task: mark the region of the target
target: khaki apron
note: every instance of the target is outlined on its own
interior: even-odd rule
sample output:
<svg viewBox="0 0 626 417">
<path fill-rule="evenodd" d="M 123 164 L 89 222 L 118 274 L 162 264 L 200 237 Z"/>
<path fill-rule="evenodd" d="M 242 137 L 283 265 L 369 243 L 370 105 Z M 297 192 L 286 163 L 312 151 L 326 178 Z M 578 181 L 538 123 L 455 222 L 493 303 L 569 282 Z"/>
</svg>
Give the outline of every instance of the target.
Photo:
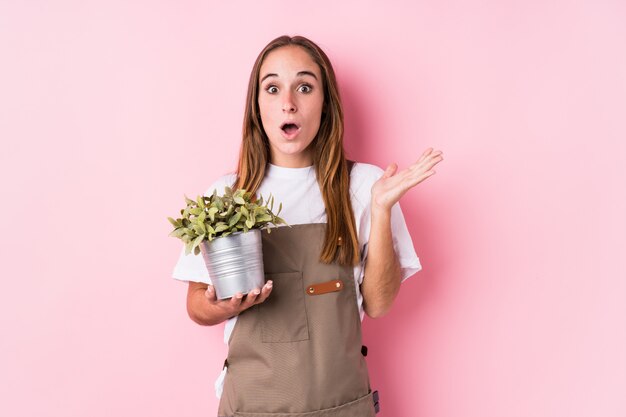
<svg viewBox="0 0 626 417">
<path fill-rule="evenodd" d="M 219 417 L 245 416 L 250 417 L 373 417 L 378 409 L 377 392 L 371 392 L 365 358 L 366 350 L 362 347 L 361 324 L 357 303 L 353 268 L 336 263 L 324 264 L 319 259 L 325 237 L 326 223 L 316 223 L 280 227 L 262 231 L 263 255 L 266 280 L 273 280 L 273 290 L 267 300 L 244 311 L 238 317 L 228 343 L 227 371 L 218 410 Z"/>
</svg>

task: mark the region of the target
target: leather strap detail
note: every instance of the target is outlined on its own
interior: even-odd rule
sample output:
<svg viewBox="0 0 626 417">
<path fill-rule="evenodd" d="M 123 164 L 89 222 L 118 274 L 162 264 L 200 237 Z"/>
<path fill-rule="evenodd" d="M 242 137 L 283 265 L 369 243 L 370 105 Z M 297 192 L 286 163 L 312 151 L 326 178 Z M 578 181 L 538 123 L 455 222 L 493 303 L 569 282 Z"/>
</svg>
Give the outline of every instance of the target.
<svg viewBox="0 0 626 417">
<path fill-rule="evenodd" d="M 306 288 L 306 293 L 309 295 L 317 295 L 340 291 L 343 289 L 344 285 L 342 281 L 337 279 L 338 280 L 333 280 L 326 282 L 321 283 L 312 285 Z"/>
</svg>

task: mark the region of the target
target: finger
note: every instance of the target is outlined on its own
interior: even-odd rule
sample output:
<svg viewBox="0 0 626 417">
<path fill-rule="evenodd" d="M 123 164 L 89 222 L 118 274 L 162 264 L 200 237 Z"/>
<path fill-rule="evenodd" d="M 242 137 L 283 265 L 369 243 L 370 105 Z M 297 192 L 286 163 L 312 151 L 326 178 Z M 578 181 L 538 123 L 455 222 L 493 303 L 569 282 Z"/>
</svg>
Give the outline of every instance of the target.
<svg viewBox="0 0 626 417">
<path fill-rule="evenodd" d="M 430 170 L 430 169 L 438 163 L 444 159 L 441 157 L 438 157 L 424 161 L 422 167 L 421 167 L 423 172 Z"/>
<path fill-rule="evenodd" d="M 244 307 L 247 308 L 255 304 L 255 302 L 257 298 L 260 293 L 260 289 L 256 288 L 252 290 L 246 295 L 246 296 L 243 302 L 242 301 L 242 306 L 246 306 Z"/>
<path fill-rule="evenodd" d="M 388 178 L 394 175 L 397 170 L 398 167 L 396 163 L 391 163 L 386 169 L 382 176 L 382 178 Z"/>
<path fill-rule="evenodd" d="M 428 158 L 418 163 L 413 164 L 409 168 L 413 176 L 420 175 L 424 172 L 429 170 L 435 165 L 439 162 L 443 160 L 443 156 L 434 156 L 434 158 L 431 154 Z"/>
<path fill-rule="evenodd" d="M 443 159 L 443 155 L 441 151 L 437 151 L 429 155 L 428 158 L 430 160 L 439 159 L 439 160 Z"/>
<path fill-rule="evenodd" d="M 439 158 L 438 161 L 443 159 L 443 152 L 439 150 L 428 153 L 428 154 L 425 152 L 420 159 L 413 164 L 408 168 L 413 169 L 414 169 L 422 164 L 426 163 L 435 159 Z M 428 149 L 432 150 L 432 147 Z"/>
<path fill-rule="evenodd" d="M 265 301 L 269 296 L 272 290 L 273 287 L 273 283 L 270 279 L 263 287 L 259 296 L 256 301 L 256 304 L 259 304 Z"/>
<path fill-rule="evenodd" d="M 420 157 L 416 163 L 417 164 L 418 164 L 423 160 L 432 152 L 433 148 L 432 147 L 428 147 Z"/>
<path fill-rule="evenodd" d="M 230 303 L 231 307 L 235 308 L 239 308 L 241 304 L 243 296 L 244 295 L 240 292 L 238 292 L 231 298 Z"/>
<path fill-rule="evenodd" d="M 217 302 L 217 297 L 214 286 L 212 285 L 208 285 L 206 292 L 205 290 L 205 295 L 209 302 L 213 302 L 211 303 Z"/>
<path fill-rule="evenodd" d="M 432 160 L 436 158 L 440 158 L 443 159 L 442 156 L 442 151 L 436 151 L 427 155 L 425 154 L 417 161 L 410 166 L 412 168 L 420 165 L 421 164 L 425 163 L 430 160 Z"/>
<path fill-rule="evenodd" d="M 431 170 L 425 172 L 419 176 L 415 178 L 408 184 L 408 188 L 411 188 L 423 181 L 427 178 L 435 174 L 435 170 Z"/>
</svg>

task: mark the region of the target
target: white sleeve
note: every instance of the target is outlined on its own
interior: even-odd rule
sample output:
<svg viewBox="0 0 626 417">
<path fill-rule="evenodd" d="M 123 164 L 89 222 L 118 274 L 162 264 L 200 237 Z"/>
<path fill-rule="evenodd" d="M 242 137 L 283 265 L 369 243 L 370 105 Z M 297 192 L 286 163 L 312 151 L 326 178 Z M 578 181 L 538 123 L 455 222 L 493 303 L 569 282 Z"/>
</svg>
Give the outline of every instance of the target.
<svg viewBox="0 0 626 417">
<path fill-rule="evenodd" d="M 402 272 L 402 282 L 422 269 L 420 261 L 415 251 L 413 243 L 407 227 L 405 221 L 399 202 L 392 207 L 391 224 L 394 249 L 398 257 Z"/>
<path fill-rule="evenodd" d="M 173 278 L 184 282 L 202 282 L 207 284 L 211 284 L 211 282 L 202 254 L 195 255 L 193 252 L 188 255 L 185 254 L 185 248 L 183 245 L 178 261 L 175 266 L 172 275 Z"/>
<path fill-rule="evenodd" d="M 172 278 L 185 282 L 202 282 L 208 284 L 212 284 L 202 254 L 195 255 L 193 252 L 188 255 L 185 254 L 184 243 L 179 258 L 172 273 Z M 211 195 L 216 188 L 218 194 L 222 194 L 226 185 L 230 186 L 236 177 L 232 174 L 228 174 L 221 177 L 210 186 L 205 195 Z"/>
</svg>

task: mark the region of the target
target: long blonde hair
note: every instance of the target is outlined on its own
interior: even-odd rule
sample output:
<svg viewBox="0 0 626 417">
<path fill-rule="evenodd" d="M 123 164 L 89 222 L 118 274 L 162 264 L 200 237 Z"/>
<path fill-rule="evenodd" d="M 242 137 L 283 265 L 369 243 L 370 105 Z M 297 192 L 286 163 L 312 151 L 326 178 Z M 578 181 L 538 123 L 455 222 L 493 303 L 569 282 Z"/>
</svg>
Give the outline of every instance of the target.
<svg viewBox="0 0 626 417">
<path fill-rule="evenodd" d="M 261 122 L 258 100 L 260 68 L 268 53 L 283 46 L 294 45 L 302 47 L 318 65 L 321 71 L 324 90 L 324 101 L 319 130 L 312 143 L 314 147 L 313 162 L 326 210 L 327 218 L 326 234 L 320 260 L 325 263 L 336 261 L 343 265 L 356 265 L 359 260 L 359 248 L 355 222 L 349 193 L 350 176 L 343 146 L 343 136 L 344 130 L 343 111 L 334 71 L 327 55 L 313 41 L 301 36 L 288 36 L 284 35 L 272 40 L 261 52 L 254 63 L 249 80 L 242 134 L 242 140 L 236 180 L 233 186 L 256 194 L 264 177 L 267 165 L 270 160 L 269 143 Z"/>
</svg>

